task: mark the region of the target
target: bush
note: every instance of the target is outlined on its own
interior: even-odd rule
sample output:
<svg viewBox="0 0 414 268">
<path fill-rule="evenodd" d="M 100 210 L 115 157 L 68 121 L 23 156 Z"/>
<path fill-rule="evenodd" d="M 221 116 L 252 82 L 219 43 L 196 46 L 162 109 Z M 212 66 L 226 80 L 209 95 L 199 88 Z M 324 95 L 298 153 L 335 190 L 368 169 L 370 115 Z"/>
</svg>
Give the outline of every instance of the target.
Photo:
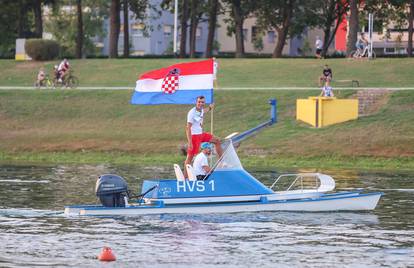
<svg viewBox="0 0 414 268">
<path fill-rule="evenodd" d="M 59 45 L 56 41 L 52 40 L 36 39 L 27 39 L 25 45 L 25 50 L 26 52 L 32 59 L 37 60 L 51 60 L 56 58 L 59 54 Z"/>
</svg>

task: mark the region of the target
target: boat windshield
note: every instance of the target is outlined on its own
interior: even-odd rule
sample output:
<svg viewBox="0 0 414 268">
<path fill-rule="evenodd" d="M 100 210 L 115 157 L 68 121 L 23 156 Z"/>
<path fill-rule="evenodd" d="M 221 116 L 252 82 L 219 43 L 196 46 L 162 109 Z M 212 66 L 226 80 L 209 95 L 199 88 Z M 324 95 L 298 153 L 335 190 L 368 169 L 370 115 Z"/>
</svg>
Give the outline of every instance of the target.
<svg viewBox="0 0 414 268">
<path fill-rule="evenodd" d="M 239 170 L 243 169 L 243 168 L 236 152 L 231 140 L 229 140 L 227 146 L 226 146 L 222 156 L 218 161 L 216 164 L 215 170 Z"/>
</svg>

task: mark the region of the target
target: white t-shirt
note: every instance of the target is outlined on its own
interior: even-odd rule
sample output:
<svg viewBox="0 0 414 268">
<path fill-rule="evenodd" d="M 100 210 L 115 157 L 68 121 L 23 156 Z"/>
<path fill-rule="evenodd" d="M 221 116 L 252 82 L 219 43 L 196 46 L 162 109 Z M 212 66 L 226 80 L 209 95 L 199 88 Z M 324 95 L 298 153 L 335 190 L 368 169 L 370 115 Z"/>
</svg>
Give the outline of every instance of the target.
<svg viewBox="0 0 414 268">
<path fill-rule="evenodd" d="M 58 71 L 66 71 L 69 69 L 69 65 L 70 66 L 68 61 L 64 62 L 66 61 L 62 61 L 59 65 L 58 67 Z"/>
<path fill-rule="evenodd" d="M 321 40 L 319 39 L 317 39 L 315 43 L 316 49 L 322 49 L 323 44 Z"/>
<path fill-rule="evenodd" d="M 193 167 L 195 172 L 195 176 L 201 175 L 205 175 L 207 174 L 203 168 L 203 166 L 208 166 L 208 160 L 206 155 L 202 152 L 195 157 L 193 164 Z"/>
<path fill-rule="evenodd" d="M 323 96 L 327 97 L 331 97 L 333 96 L 333 92 L 332 87 L 328 86 L 324 86 L 322 89 L 323 93 Z"/>
<path fill-rule="evenodd" d="M 196 108 L 197 107 L 193 107 L 188 113 L 187 118 L 187 123 L 191 123 L 192 125 L 191 130 L 191 134 L 194 135 L 198 134 L 202 134 L 202 128 L 204 112 L 203 109 L 201 111 L 197 111 Z"/>
</svg>

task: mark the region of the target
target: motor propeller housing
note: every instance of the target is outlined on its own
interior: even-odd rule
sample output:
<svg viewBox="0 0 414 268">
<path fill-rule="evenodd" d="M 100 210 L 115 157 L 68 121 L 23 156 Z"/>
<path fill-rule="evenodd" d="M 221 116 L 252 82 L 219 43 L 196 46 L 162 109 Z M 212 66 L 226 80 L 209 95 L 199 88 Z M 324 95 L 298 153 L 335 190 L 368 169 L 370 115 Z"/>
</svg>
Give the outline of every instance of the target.
<svg viewBox="0 0 414 268">
<path fill-rule="evenodd" d="M 117 175 L 111 174 L 106 174 L 100 176 L 97 181 L 95 191 L 97 197 L 99 197 L 101 204 L 106 207 L 125 207 L 126 200 L 125 200 L 128 196 L 128 186 L 126 181 L 121 177 Z"/>
</svg>

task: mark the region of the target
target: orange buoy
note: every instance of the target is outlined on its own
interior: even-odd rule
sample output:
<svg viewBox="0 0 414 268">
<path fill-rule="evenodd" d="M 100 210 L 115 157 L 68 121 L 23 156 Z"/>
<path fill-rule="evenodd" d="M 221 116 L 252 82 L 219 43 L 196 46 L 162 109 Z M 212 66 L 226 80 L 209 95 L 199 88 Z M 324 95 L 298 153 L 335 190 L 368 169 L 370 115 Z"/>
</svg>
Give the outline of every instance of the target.
<svg viewBox="0 0 414 268">
<path fill-rule="evenodd" d="M 115 261 L 116 259 L 115 255 L 113 253 L 111 248 L 105 246 L 104 248 L 103 246 L 102 252 L 99 254 L 98 259 L 101 261 Z"/>
</svg>

